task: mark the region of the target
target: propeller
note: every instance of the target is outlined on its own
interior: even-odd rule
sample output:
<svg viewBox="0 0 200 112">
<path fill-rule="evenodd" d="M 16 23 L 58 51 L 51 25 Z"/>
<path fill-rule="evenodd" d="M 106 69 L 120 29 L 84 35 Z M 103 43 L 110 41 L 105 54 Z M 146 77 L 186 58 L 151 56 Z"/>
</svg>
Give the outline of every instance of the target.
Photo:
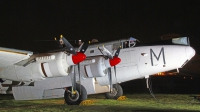
<svg viewBox="0 0 200 112">
<path fill-rule="evenodd" d="M 108 71 L 108 75 L 110 86 L 110 92 L 112 92 L 113 87 L 112 84 L 113 86 L 112 81 L 112 76 L 111 67 L 115 66 L 114 67 L 115 76 L 116 78 L 116 65 L 120 63 L 121 61 L 121 59 L 117 56 L 119 56 L 120 50 L 122 48 L 119 47 L 115 53 L 113 57 L 112 55 L 103 45 L 102 49 L 98 47 L 98 48 L 104 56 L 103 52 L 104 53 L 105 53 L 107 58 L 109 59 L 110 66 L 109 64 L 107 69 Z"/>
<path fill-rule="evenodd" d="M 84 59 L 85 61 L 86 55 L 84 54 L 88 47 L 88 44 L 86 44 L 82 43 L 78 49 L 78 51 L 76 51 L 72 45 L 71 45 L 61 34 L 60 39 L 59 41 L 61 45 L 64 45 L 62 49 L 64 51 L 72 55 L 72 58 L 73 64 L 70 68 L 70 71 L 72 83 L 72 94 L 75 94 L 76 88 L 76 77 L 75 68 L 76 64 L 78 67 L 79 81 L 80 83 L 80 65 L 79 63 L 83 61 Z"/>
<path fill-rule="evenodd" d="M 61 45 L 65 44 L 63 45 L 65 45 L 64 50 L 71 54 L 77 55 L 76 54 L 76 52 L 73 46 L 61 35 L 60 37 L 60 41 L 59 39 Z"/>
</svg>

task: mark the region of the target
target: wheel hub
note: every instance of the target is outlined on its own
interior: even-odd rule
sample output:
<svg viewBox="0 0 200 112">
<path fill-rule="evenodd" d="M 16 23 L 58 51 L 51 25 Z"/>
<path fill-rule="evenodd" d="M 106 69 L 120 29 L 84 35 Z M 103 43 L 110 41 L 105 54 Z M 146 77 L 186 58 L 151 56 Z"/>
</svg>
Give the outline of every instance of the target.
<svg viewBox="0 0 200 112">
<path fill-rule="evenodd" d="M 116 96 L 117 92 L 116 88 L 113 88 L 110 94 L 110 96 Z"/>
<path fill-rule="evenodd" d="M 76 94 L 74 94 L 70 92 L 68 92 L 69 99 L 72 101 L 77 101 L 79 99 L 80 95 L 78 91 L 73 92 Z"/>
</svg>

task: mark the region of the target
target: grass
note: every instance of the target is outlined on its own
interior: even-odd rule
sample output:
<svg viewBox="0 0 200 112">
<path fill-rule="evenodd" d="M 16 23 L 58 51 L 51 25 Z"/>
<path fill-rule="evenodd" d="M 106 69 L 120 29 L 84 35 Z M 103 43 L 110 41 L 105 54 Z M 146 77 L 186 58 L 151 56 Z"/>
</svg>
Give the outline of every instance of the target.
<svg viewBox="0 0 200 112">
<path fill-rule="evenodd" d="M 52 99 L 44 100 L 22 101 L 15 101 L 11 95 L 0 95 L 0 110 L 1 112 L 5 112 L 9 111 L 10 112 L 14 111 L 19 112 L 23 111 L 28 112 L 44 112 L 48 111 L 53 112 L 53 111 L 60 112 L 66 111 L 75 112 L 94 112 L 98 111 L 105 112 L 114 112 L 119 111 L 124 112 L 141 111 L 139 112 L 148 111 L 193 111 L 200 111 L 200 102 L 196 100 L 193 101 L 191 97 L 188 96 L 190 95 L 174 94 L 156 94 L 157 101 L 151 96 L 148 94 L 125 94 L 125 95 L 128 99 L 124 101 L 112 100 L 105 99 L 103 94 L 98 94 L 100 95 L 92 95 L 88 96 L 88 100 L 91 100 L 95 103 L 92 105 L 84 106 L 72 105 L 68 105 L 64 104 L 64 100 L 62 99 Z"/>
</svg>

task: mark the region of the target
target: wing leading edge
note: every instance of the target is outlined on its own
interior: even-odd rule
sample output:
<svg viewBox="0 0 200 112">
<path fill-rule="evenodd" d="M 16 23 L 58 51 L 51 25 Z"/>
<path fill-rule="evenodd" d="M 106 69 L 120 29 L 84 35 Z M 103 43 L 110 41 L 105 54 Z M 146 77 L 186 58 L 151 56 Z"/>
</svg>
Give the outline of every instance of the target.
<svg viewBox="0 0 200 112">
<path fill-rule="evenodd" d="M 15 64 L 16 63 L 29 58 L 32 54 L 33 56 L 33 52 L 30 51 L 20 50 L 15 49 L 7 48 L 0 47 L 0 67 L 3 67 Z"/>
</svg>

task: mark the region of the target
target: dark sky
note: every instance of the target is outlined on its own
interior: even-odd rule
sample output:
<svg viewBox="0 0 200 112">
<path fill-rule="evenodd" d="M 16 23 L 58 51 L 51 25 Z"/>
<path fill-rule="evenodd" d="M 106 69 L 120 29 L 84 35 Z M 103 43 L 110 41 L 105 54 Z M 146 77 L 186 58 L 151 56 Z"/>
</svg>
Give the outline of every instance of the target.
<svg viewBox="0 0 200 112">
<path fill-rule="evenodd" d="M 72 0 L 5 0 L 0 0 L 0 38 L 2 46 L 9 46 L 9 44 L 22 46 L 23 45 L 27 47 L 29 43 L 21 43 L 20 41 L 27 42 L 25 41 L 40 40 L 49 40 L 53 38 L 62 34 L 68 39 L 71 40 L 75 39 L 90 40 L 94 38 L 98 39 L 100 41 L 104 41 L 123 38 L 127 38 L 131 36 L 135 37 L 142 41 L 148 41 L 157 40 L 159 36 L 166 34 L 173 33 L 179 34 L 182 36 L 189 36 L 191 41 L 192 46 L 194 46 L 196 50 L 200 47 L 198 46 L 200 38 L 200 10 L 198 1 L 186 0 L 159 0 L 157 1 L 133 0 Z M 34 46 L 38 46 L 35 43 Z M 8 39 L 10 42 L 7 43 Z"/>
</svg>

